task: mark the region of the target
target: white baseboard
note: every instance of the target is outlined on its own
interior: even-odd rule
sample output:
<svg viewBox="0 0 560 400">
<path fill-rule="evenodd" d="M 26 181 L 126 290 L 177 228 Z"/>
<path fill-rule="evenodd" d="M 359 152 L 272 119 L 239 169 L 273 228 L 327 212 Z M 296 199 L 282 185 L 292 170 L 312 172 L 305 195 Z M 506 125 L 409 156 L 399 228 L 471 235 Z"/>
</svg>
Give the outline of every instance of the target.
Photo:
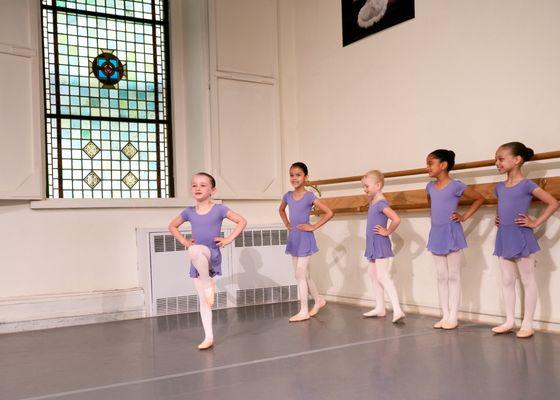
<svg viewBox="0 0 560 400">
<path fill-rule="evenodd" d="M 503 323 L 505 317 L 501 315 L 493 315 L 480 313 L 459 311 L 459 319 L 474 322 L 494 325 Z M 367 299 L 328 294 L 324 294 L 325 300 L 335 302 L 349 304 L 367 307 L 374 307 L 375 301 Z M 413 304 L 400 303 L 404 313 L 418 314 L 439 317 L 440 315 L 440 309 L 436 307 Z M 552 321 L 534 321 L 534 329 L 545 332 L 560 333 L 560 322 Z M 517 326 L 520 326 L 521 322 L 518 318 L 516 322 Z"/>
<path fill-rule="evenodd" d="M 6 298 L 0 298 L 0 333 L 16 332 L 95 323 L 140 318 L 145 317 L 145 302 L 143 290 L 139 288 L 130 289 L 64 294 Z"/>
</svg>

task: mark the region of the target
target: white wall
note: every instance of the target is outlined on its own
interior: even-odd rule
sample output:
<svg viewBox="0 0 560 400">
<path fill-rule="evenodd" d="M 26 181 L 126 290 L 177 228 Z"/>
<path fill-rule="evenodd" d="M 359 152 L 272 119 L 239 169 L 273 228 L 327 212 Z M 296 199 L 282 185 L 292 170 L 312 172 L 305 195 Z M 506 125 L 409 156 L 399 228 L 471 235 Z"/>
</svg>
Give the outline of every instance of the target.
<svg viewBox="0 0 560 400">
<path fill-rule="evenodd" d="M 480 0 L 465 2 L 437 0 L 416 1 L 416 18 L 342 48 L 340 0 L 300 0 L 295 3 L 295 13 L 298 125 L 301 156 L 309 164 L 312 179 L 358 175 L 372 168 L 388 171 L 422 167 L 427 153 L 436 148 L 452 148 L 457 154 L 457 163 L 492 158 L 496 147 L 505 141 L 519 140 L 539 151 L 559 150 L 560 105 L 560 53 L 556 51 L 560 28 L 555 17 L 560 14 L 560 3 L 552 0 L 528 4 L 521 0 L 484 1 Z M 364 217 L 341 217 L 323 227 L 318 235 L 321 253 L 314 261 L 314 276 L 323 290 L 332 295 L 357 299 L 373 298 L 363 257 Z M 394 260 L 394 277 L 403 302 L 425 311 L 437 305 L 436 281 L 431 256 L 424 250 L 430 223 L 427 212 L 407 212 L 393 240 L 398 252 Z M 465 225 L 470 247 L 465 254 L 462 310 L 491 315 L 502 314 L 497 260 L 492 255 L 495 232 L 492 226 L 494 209 L 484 209 Z M 560 223 L 557 215 L 538 233 L 543 250 L 538 256 L 539 305 L 537 319 L 560 322 L 560 298 L 559 245 Z M 493 168 L 480 172 L 458 173 L 454 175 L 468 182 L 500 180 Z M 425 187 L 426 177 L 400 179 L 388 185 L 386 191 Z M 558 175 L 560 163 L 556 161 L 529 166 L 530 176 Z M 325 196 L 360 192 L 356 185 L 322 187 Z"/>
<path fill-rule="evenodd" d="M 538 152 L 559 147 L 560 111 L 560 54 L 555 50 L 560 31 L 556 18 L 560 10 L 560 3 L 553 0 L 543 0 L 531 5 L 522 0 L 472 1 L 416 0 L 416 18 L 342 48 L 340 0 L 303 0 L 295 2 L 298 108 L 301 155 L 312 165 L 314 178 L 354 175 L 374 165 L 389 170 L 421 166 L 427 153 L 437 147 L 450 147 L 456 150 L 458 162 L 492 158 L 497 145 L 512 139 L 523 139 Z M 325 149 L 336 149 L 325 158 Z"/>
</svg>

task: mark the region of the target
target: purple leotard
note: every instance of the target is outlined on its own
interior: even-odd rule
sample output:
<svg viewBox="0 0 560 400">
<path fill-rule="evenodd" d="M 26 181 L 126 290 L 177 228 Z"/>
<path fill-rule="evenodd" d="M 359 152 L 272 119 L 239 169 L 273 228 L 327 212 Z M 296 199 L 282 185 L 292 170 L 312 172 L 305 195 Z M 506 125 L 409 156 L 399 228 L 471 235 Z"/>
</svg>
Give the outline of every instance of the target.
<svg viewBox="0 0 560 400">
<path fill-rule="evenodd" d="M 297 229 L 297 225 L 302 224 L 308 224 L 310 220 L 310 214 L 313 203 L 317 197 L 311 192 L 307 191 L 301 199 L 297 200 L 293 200 L 293 192 L 289 191 L 283 196 L 282 201 L 288 205 L 289 211 L 289 220 L 291 229 L 288 235 L 287 243 L 285 252 L 295 257 L 302 257 L 311 255 L 319 251 L 316 242 L 313 232 L 304 231 Z"/>
<path fill-rule="evenodd" d="M 203 245 L 209 248 L 211 255 L 209 269 L 209 274 L 211 277 L 222 274 L 221 267 L 221 261 L 222 259 L 220 250 L 218 246 L 214 241 L 215 238 L 220 236 L 222 223 L 229 210 L 227 207 L 220 204 L 213 204 L 212 208 L 205 214 L 201 215 L 196 212 L 196 208 L 193 206 L 185 208 L 180 215 L 184 222 L 188 221 L 191 225 L 192 237 L 196 245 Z M 189 274 L 191 278 L 196 278 L 200 275 L 191 262 Z"/>
<path fill-rule="evenodd" d="M 495 245 L 494 255 L 506 258 L 512 258 L 525 257 L 540 250 L 537 240 L 531 228 L 518 226 L 514 220 L 521 214 L 527 214 L 532 198 L 532 193 L 539 186 L 531 180 L 524 179 L 512 187 L 506 187 L 503 181 L 498 183 L 494 190 L 495 194 L 498 199 L 498 209 L 499 223 Z"/>
<path fill-rule="evenodd" d="M 446 255 L 450 253 L 467 247 L 467 245 L 461 223 L 450 220 L 451 215 L 457 208 L 459 200 L 467 185 L 458 180 L 453 180 L 443 188 L 438 190 L 435 186 L 435 182 L 432 181 L 427 184 L 426 189 L 431 201 L 431 226 L 427 248 L 431 252 L 436 255 Z"/>
<path fill-rule="evenodd" d="M 366 244 L 365 257 L 370 260 L 372 260 L 393 257 L 394 255 L 391 248 L 391 242 L 389 237 L 377 234 L 373 230 L 376 225 L 379 225 L 383 227 L 387 227 L 388 218 L 382 211 L 389 206 L 388 202 L 385 200 L 380 200 L 369 205 L 366 232 Z"/>
</svg>

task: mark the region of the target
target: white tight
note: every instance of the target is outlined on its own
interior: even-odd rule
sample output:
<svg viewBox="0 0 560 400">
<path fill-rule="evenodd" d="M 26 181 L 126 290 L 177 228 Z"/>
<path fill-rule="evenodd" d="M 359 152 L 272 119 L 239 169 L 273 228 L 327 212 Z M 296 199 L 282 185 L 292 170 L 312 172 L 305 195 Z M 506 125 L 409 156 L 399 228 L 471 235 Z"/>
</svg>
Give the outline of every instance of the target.
<svg viewBox="0 0 560 400">
<path fill-rule="evenodd" d="M 456 322 L 458 317 L 458 310 L 460 302 L 461 288 L 461 265 L 462 249 L 445 255 L 434 255 L 434 259 L 437 273 L 439 301 L 443 316 L 443 320 L 451 322 Z"/>
<path fill-rule="evenodd" d="M 205 287 L 209 286 L 211 282 L 211 279 L 209 275 L 209 263 L 211 255 L 209 248 L 203 245 L 191 245 L 188 249 L 188 254 L 192 264 L 198 272 L 200 281 L 203 282 Z"/>
<path fill-rule="evenodd" d="M 300 314 L 309 314 L 308 305 L 308 292 L 316 301 L 319 297 L 319 293 L 316 285 L 310 276 L 308 265 L 310 260 L 310 256 L 306 256 L 304 257 L 292 257 L 292 260 L 295 272 L 295 277 L 297 282 L 299 298 L 300 298 Z"/>
<path fill-rule="evenodd" d="M 191 261 L 199 274 L 199 277 L 194 279 L 195 286 L 198 294 L 200 314 L 205 335 L 205 340 L 213 340 L 212 319 L 212 310 L 206 300 L 204 290 L 208 288 L 212 283 L 212 279 L 209 275 L 209 261 L 211 256 L 210 251 L 206 246 L 200 245 L 193 245 L 188 248 L 188 253 Z"/>
<path fill-rule="evenodd" d="M 378 259 L 370 261 L 368 273 L 372 281 L 375 293 L 376 305 L 374 310 L 376 314 L 385 315 L 385 303 L 384 292 L 387 292 L 389 298 L 393 309 L 393 313 L 400 314 L 402 313 L 394 283 L 390 276 L 389 269 L 390 271 L 389 261 L 388 257 L 383 259 Z"/>
<path fill-rule="evenodd" d="M 515 308 L 516 296 L 515 292 L 516 274 L 518 268 L 524 291 L 524 314 L 521 329 L 532 329 L 532 325 L 537 301 L 537 286 L 535 276 L 535 259 L 533 254 L 528 256 L 515 259 L 507 259 L 500 256 L 499 260 L 502 276 L 502 289 L 506 312 L 506 321 L 503 325 L 509 328 L 513 327 L 515 323 Z"/>
</svg>

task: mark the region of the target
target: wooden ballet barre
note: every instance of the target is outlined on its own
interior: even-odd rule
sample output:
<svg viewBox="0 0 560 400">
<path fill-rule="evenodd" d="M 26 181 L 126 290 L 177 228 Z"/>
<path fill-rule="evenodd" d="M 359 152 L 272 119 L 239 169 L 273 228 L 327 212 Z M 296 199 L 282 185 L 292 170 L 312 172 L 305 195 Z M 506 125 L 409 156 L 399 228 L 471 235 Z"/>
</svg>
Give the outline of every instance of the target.
<svg viewBox="0 0 560 400">
<path fill-rule="evenodd" d="M 416 189 L 397 192 L 387 192 L 383 194 L 393 209 L 398 210 L 420 210 L 429 208 L 425 189 Z M 328 206 L 336 215 L 347 214 L 357 214 L 367 212 L 369 206 L 367 197 L 364 193 L 363 195 L 355 195 L 325 198 L 321 198 L 321 202 Z M 553 195 L 556 199 L 560 200 L 560 177 L 552 177 L 548 178 L 544 178 L 532 179 L 535 183 Z M 494 194 L 494 188 L 497 182 L 468 185 L 482 194 L 485 199 L 484 205 L 493 205 L 497 204 L 497 199 Z M 473 200 L 462 197 L 459 203 L 460 206 L 465 206 L 471 204 Z M 321 211 L 315 208 L 312 212 L 313 215 L 320 215 Z M 539 201 L 535 199 L 532 201 Z"/>
<path fill-rule="evenodd" d="M 342 183 L 359 182 L 364 175 L 357 176 L 354 176 L 310 181 L 305 185 L 315 187 L 321 185 L 337 184 Z M 478 168 L 482 167 L 495 166 L 495 160 L 491 159 L 489 160 L 485 160 L 455 164 L 452 171 Z M 412 169 L 388 172 L 384 173 L 385 178 L 401 177 L 426 174 L 426 168 L 415 168 L 417 169 Z M 552 151 L 548 152 L 544 152 L 535 154 L 531 161 L 545 160 L 549 159 L 560 158 L 560 151 Z"/>
</svg>

